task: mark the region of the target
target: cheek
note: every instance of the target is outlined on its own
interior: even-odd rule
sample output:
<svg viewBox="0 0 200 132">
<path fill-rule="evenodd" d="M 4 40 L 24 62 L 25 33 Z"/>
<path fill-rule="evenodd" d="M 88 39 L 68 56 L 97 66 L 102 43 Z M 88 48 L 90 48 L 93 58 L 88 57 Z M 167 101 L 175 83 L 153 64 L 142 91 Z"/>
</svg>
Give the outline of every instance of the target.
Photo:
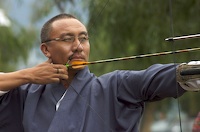
<svg viewBox="0 0 200 132">
<path fill-rule="evenodd" d="M 88 45 L 84 48 L 87 61 L 86 59 L 87 62 L 89 59 L 90 49 L 90 45 Z"/>
<path fill-rule="evenodd" d="M 56 63 L 63 64 L 67 62 L 71 49 L 70 51 L 70 47 L 66 46 L 60 46 L 62 45 L 55 47 L 53 47 L 55 48 L 51 50 L 51 57 L 53 61 L 53 63 Z"/>
</svg>

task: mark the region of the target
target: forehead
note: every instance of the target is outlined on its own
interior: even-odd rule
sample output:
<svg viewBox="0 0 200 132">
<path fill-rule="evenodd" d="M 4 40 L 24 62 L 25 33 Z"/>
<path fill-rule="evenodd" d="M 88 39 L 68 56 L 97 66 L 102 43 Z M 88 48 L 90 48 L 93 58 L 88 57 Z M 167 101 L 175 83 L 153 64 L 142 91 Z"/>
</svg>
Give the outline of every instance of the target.
<svg viewBox="0 0 200 132">
<path fill-rule="evenodd" d="M 52 27 L 51 34 L 53 35 L 60 34 L 64 34 L 68 33 L 73 34 L 75 35 L 80 33 L 83 32 L 87 32 L 87 30 L 85 26 L 78 20 L 73 18 L 62 18 L 64 19 L 60 19 L 52 23 Z"/>
</svg>

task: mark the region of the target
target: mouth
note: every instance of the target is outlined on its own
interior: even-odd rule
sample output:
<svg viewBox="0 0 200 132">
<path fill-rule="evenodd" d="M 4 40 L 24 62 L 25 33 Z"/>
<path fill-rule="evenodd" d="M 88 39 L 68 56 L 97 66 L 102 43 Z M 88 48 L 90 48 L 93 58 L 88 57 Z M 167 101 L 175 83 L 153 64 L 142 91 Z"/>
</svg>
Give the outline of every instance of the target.
<svg viewBox="0 0 200 132">
<path fill-rule="evenodd" d="M 68 62 L 75 61 L 85 61 L 85 59 L 83 55 L 79 54 L 72 54 L 70 57 L 69 55 Z"/>
<path fill-rule="evenodd" d="M 84 62 L 85 60 L 85 59 L 82 55 L 78 55 L 75 54 L 71 55 L 68 59 L 68 60 L 66 64 L 73 64 L 71 63 L 76 61 L 78 62 L 78 61 L 82 62 L 80 61 Z M 76 65 L 78 66 L 73 66 L 70 68 L 75 69 L 82 69 L 86 66 L 84 65 Z"/>
</svg>

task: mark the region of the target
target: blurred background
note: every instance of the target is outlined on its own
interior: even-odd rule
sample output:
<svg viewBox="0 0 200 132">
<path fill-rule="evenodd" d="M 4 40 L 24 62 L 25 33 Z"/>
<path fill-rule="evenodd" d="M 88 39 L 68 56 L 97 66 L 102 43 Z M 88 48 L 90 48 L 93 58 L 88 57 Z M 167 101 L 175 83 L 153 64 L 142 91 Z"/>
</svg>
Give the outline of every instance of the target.
<svg viewBox="0 0 200 132">
<path fill-rule="evenodd" d="M 40 1 L 32 0 L 0 0 L 0 71 L 4 72 L 8 72 L 34 66 L 46 60 L 39 49 L 40 41 L 40 30 L 42 26 L 47 20 L 56 15 L 63 12 L 72 14 L 78 17 L 88 28 L 90 38 L 91 50 L 90 61 L 120 57 L 151 53 L 175 50 L 189 48 L 199 47 L 200 39 L 191 39 L 175 41 L 174 43 L 166 42 L 165 38 L 177 36 L 196 34 L 200 34 L 200 0 L 142 0 L 83 0 L 44 0 Z M 189 92 L 178 99 L 171 98 L 156 102 L 147 103 L 145 112 L 141 124 L 141 132 L 188 132 L 192 131 L 192 126 L 195 118 L 200 110 L 199 102 L 200 98 L 199 92 Z M 119 69 L 130 70 L 142 70 L 155 63 L 177 63 L 188 62 L 192 60 L 199 60 L 198 51 L 192 52 L 161 56 L 109 63 L 93 65 L 90 66 L 91 71 L 98 76 L 107 72 Z"/>
</svg>

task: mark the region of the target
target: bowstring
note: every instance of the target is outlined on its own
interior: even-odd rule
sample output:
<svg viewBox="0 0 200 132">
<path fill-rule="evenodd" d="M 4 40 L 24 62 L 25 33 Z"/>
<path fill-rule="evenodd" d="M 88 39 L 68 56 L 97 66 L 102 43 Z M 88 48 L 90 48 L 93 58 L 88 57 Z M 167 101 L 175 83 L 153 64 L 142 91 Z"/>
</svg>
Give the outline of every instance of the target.
<svg viewBox="0 0 200 132">
<path fill-rule="evenodd" d="M 176 101 L 177 99 L 178 111 L 178 115 L 180 128 L 180 132 L 182 132 L 182 124 L 181 115 L 180 111 L 181 113 L 180 103 L 180 99 L 178 97 L 179 95 L 178 84 L 176 80 L 176 91 L 177 97 Z M 172 0 L 169 0 L 169 9 L 170 23 L 170 28 L 172 37 L 174 37 L 174 33 L 173 18 L 172 4 Z M 173 60 L 175 67 L 174 65 L 175 72 L 176 70 L 176 65 L 175 65 L 177 61 L 175 60 L 177 60 L 175 54 L 175 52 L 173 54 Z M 175 44 L 173 40 L 171 41 L 172 51 L 176 51 L 175 50 Z M 175 78 L 176 76 L 176 71 L 175 73 Z"/>
<path fill-rule="evenodd" d="M 103 123 L 104 125 L 108 127 L 111 132 L 113 132 L 112 128 L 108 125 L 110 124 L 106 124 L 105 120 L 101 117 L 99 113 L 93 108 L 87 100 L 83 98 L 83 96 L 76 91 L 74 87 L 70 84 L 69 87 L 71 87 L 76 94 L 82 99 L 80 100 L 84 100 L 85 101 L 87 106 L 94 112 Z M 110 0 L 107 0 L 104 5 L 103 7 L 97 15 L 97 17 L 95 18 L 99 18 L 99 17 L 103 12 L 108 4 Z M 94 19 L 91 25 L 88 29 L 88 32 L 93 29 L 95 24 L 98 19 L 95 19 Z"/>
<path fill-rule="evenodd" d="M 84 97 L 76 91 L 76 90 L 71 84 L 70 86 L 81 99 L 85 101 L 86 105 L 89 106 L 89 107 L 98 117 L 103 123 L 104 125 L 108 127 L 108 129 L 112 132 L 114 132 L 110 126 L 108 125 L 110 124 L 106 124 L 105 120 L 101 117 L 99 113 L 92 107 L 88 101 L 89 100 L 84 99 Z"/>
<path fill-rule="evenodd" d="M 88 28 L 88 32 L 92 30 L 93 29 L 96 22 L 105 9 L 110 1 L 111 0 L 107 0 L 104 5 L 103 7 L 99 12 L 96 17 L 98 19 L 93 19 L 93 20 L 91 24 Z"/>
</svg>

